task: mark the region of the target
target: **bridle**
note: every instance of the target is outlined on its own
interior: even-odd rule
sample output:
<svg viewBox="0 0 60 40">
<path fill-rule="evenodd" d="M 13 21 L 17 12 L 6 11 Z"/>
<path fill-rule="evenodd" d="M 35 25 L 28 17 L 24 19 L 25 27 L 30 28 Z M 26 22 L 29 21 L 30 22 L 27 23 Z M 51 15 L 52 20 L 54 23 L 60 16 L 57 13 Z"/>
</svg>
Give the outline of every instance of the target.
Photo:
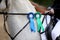
<svg viewBox="0 0 60 40">
<path fill-rule="evenodd" d="M 22 26 L 24 27 L 20 30 L 19 31 L 13 38 L 8 32 L 6 28 L 6 22 L 9 14 L 10 15 L 29 15 L 25 13 L 24 14 L 14 13 L 16 14 L 8 13 L 0 13 L 3 14 L 4 20 L 4 29 L 11 39 L 14 40 L 17 36 L 17 34 L 18 36 L 20 32 L 21 33 L 27 26 L 30 22 L 28 21 L 25 26 Z M 44 32 L 40 32 L 38 33 L 42 34 L 46 32 L 48 31 L 46 30 Z M 42 22 L 43 24 L 43 22 L 46 17 L 46 15 L 45 15 Z M 51 24 L 46 24 L 49 25 Z M 47 20 L 47 19 L 46 18 L 46 20 Z M 52 22 L 52 21 L 51 20 L 51 22 Z"/>
<path fill-rule="evenodd" d="M 20 30 L 19 31 L 13 38 L 8 32 L 6 28 L 6 22 L 9 14 L 10 15 L 29 15 L 25 13 L 19 13 L 21 14 L 17 13 L 14 14 L 5 12 L 0 12 L 0 14 L 3 14 L 4 20 L 4 29 L 11 39 L 14 40 L 17 36 L 17 34 L 18 36 L 20 32 L 21 34 L 21 30 L 22 32 L 25 27 L 26 29 L 26 26 L 31 22 L 28 21 L 24 27 Z M 8 0 L 5 0 L 6 8 L 8 8 Z M 43 23 L 43 22 L 46 17 L 45 17 L 47 14 L 44 16 L 42 23 Z M 44 32 L 40 32 L 40 34 L 42 34 L 46 32 L 46 29 Z M 46 20 L 47 20 L 47 19 L 46 18 Z M 48 24 L 47 23 L 47 25 L 48 25 Z M 49 25 L 50 25 L 50 24 L 49 23 Z"/>
</svg>

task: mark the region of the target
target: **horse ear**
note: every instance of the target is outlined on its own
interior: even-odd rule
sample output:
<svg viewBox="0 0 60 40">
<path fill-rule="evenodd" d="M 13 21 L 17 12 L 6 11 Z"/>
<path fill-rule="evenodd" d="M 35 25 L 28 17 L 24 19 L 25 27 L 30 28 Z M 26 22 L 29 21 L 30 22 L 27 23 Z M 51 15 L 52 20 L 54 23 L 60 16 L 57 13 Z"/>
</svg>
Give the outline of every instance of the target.
<svg viewBox="0 0 60 40">
<path fill-rule="evenodd" d="M 0 0 L 0 12 L 5 10 L 6 8 L 5 0 Z"/>
<path fill-rule="evenodd" d="M 0 4 L 1 2 L 3 0 L 0 0 Z"/>
</svg>

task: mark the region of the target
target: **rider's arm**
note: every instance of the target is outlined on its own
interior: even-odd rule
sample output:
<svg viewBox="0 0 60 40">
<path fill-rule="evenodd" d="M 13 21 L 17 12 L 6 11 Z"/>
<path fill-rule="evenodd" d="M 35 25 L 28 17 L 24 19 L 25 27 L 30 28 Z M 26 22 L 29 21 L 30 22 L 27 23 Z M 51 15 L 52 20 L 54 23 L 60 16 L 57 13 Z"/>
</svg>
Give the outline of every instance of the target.
<svg viewBox="0 0 60 40">
<path fill-rule="evenodd" d="M 44 7 L 38 4 L 31 1 L 32 5 L 35 7 L 38 12 L 44 13 L 46 11 L 46 7 Z"/>
</svg>

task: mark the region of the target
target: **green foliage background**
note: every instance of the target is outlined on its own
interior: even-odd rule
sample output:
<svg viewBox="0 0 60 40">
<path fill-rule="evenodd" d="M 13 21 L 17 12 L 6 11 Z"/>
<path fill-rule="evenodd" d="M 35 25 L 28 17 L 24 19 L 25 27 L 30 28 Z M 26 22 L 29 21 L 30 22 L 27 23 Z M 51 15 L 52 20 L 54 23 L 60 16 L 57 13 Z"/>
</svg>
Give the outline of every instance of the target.
<svg viewBox="0 0 60 40">
<path fill-rule="evenodd" d="M 47 7 L 52 5 L 53 4 L 53 0 L 32 0 L 30 1 L 34 1 L 34 2 Z"/>
</svg>

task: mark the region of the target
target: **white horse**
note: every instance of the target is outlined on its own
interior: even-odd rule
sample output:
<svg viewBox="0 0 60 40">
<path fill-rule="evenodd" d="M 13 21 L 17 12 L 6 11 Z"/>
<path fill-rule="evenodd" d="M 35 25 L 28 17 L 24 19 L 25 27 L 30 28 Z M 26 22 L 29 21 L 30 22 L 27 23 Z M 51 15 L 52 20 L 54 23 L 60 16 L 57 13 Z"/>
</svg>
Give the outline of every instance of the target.
<svg viewBox="0 0 60 40">
<path fill-rule="evenodd" d="M 36 11 L 34 7 L 30 2 L 29 0 L 8 0 L 8 2 L 9 8 L 7 12 L 10 13 L 30 13 L 31 12 L 36 13 Z M 21 16 L 17 15 L 9 15 L 7 20 L 8 26 L 9 31 L 11 36 L 13 37 L 17 34 L 16 33 L 20 32 L 18 31 L 23 28 L 23 26 L 30 20 L 28 20 L 26 15 L 19 15 Z M 30 26 L 28 24 L 26 27 L 22 32 L 17 35 L 17 37 L 13 40 L 40 40 L 40 35 L 37 31 L 36 21 L 34 19 L 36 30 L 36 32 L 31 32 L 30 30 Z M 45 33 L 41 35 L 42 39 L 43 40 L 47 40 L 45 34 Z M 46 26 L 46 21 L 44 19 L 43 25 L 45 29 L 47 25 Z M 4 6 L 3 9 L 6 8 L 4 1 L 1 3 L 4 3 L 4 5 L 0 4 L 1 5 Z M 50 16 L 48 16 L 48 25 L 50 21 Z M 44 16 L 42 16 L 41 20 L 42 20 Z M 1 6 L 0 7 L 1 9 Z M 53 34 L 53 33 L 52 32 L 52 34 Z"/>
<path fill-rule="evenodd" d="M 36 11 L 34 7 L 30 2 L 29 0 L 8 0 L 8 2 L 9 8 L 7 12 L 10 13 L 27 13 L 31 12 L 36 13 Z M 22 29 L 25 24 L 29 21 L 27 18 L 27 16 L 22 15 L 18 16 L 20 15 L 9 15 L 7 19 L 8 27 L 9 31 L 11 36 L 13 37 L 18 33 L 20 29 Z M 40 40 L 40 36 L 40 35 L 37 31 L 36 21 L 33 22 L 35 22 L 36 32 L 31 32 L 30 30 L 30 26 L 28 24 L 26 27 L 22 32 L 18 34 L 16 38 L 13 40 Z M 46 38 L 45 33 L 41 35 L 42 36 L 42 40 L 46 40 Z M 47 26 L 45 20 L 43 24 L 44 28 Z M 6 2 L 2 1 L 4 3 L 2 4 L 4 7 L 2 8 L 6 8 L 5 3 Z M 42 15 L 41 22 L 43 18 L 43 17 Z M 1 6 L 1 7 L 2 7 L 3 6 Z M 48 21 L 49 21 L 49 20 L 48 19 Z"/>
</svg>

